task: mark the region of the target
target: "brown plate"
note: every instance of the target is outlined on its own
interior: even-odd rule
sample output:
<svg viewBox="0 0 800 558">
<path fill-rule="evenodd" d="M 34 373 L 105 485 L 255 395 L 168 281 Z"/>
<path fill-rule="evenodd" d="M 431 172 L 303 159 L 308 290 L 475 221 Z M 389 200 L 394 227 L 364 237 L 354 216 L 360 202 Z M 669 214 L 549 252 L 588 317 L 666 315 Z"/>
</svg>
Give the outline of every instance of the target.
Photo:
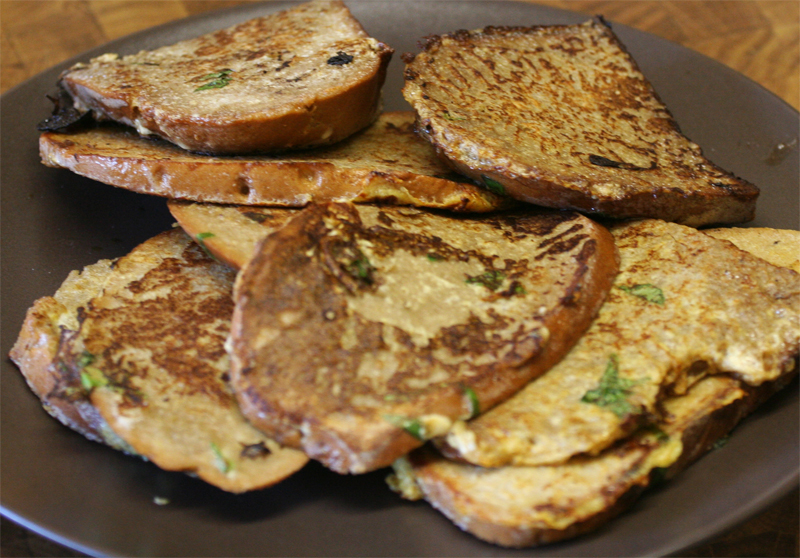
<svg viewBox="0 0 800 558">
<path fill-rule="evenodd" d="M 424 502 L 406 503 L 384 486 L 385 471 L 358 477 L 340 476 L 313 464 L 285 482 L 263 491 L 235 497 L 179 473 L 170 473 L 81 438 L 46 415 L 11 362 L 2 361 L 0 502 L 2 515 L 64 545 L 89 554 L 160 556 L 357 555 L 382 556 L 551 556 L 662 555 L 677 552 L 742 521 L 784 495 L 797 484 L 800 467 L 800 406 L 796 382 L 740 425 L 726 446 L 709 454 L 665 487 L 648 492 L 631 510 L 594 533 L 569 542 L 536 549 L 511 551 L 486 544 L 459 530 Z M 163 200 L 116 189 L 38 163 L 36 124 L 51 110 L 45 94 L 51 91 L 60 71 L 73 63 L 106 52 L 131 53 L 180 40 L 284 7 L 286 2 L 248 5 L 184 20 L 119 40 L 59 65 L 3 94 L 0 106 L 2 138 L 0 252 L 2 256 L 2 352 L 7 355 L 27 309 L 36 297 L 52 294 L 69 272 L 102 258 L 118 257 L 173 223 Z M 796 139 L 799 113 L 752 81 L 718 63 L 668 41 L 619 25 L 614 26 L 683 128 L 714 161 L 762 188 L 755 225 L 799 229 L 800 173 L 796 148 L 777 164 L 769 158 L 776 145 Z M 402 82 L 401 52 L 417 52 L 416 41 L 424 35 L 492 25 L 579 23 L 585 16 L 526 3 L 424 0 L 349 0 L 348 4 L 369 32 L 397 49 L 385 90 L 387 110 L 408 109 L 399 92 Z M 170 500 L 168 505 L 155 505 L 155 496 Z"/>
</svg>

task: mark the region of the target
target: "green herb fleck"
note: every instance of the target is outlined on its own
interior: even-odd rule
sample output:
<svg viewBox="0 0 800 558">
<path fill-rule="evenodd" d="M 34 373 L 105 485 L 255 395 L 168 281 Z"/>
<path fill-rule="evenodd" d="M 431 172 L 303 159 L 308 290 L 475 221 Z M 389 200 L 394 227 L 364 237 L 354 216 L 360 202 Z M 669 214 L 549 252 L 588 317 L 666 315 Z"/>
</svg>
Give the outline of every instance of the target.
<svg viewBox="0 0 800 558">
<path fill-rule="evenodd" d="M 506 195 L 505 187 L 497 181 L 485 175 L 481 175 L 482 182 L 489 191 L 497 195 L 504 196 Z"/>
<path fill-rule="evenodd" d="M 195 239 L 198 244 L 209 257 L 216 260 L 216 258 L 211 251 L 210 251 L 205 243 L 206 238 L 211 238 L 215 236 L 215 234 L 211 232 L 201 232 L 196 235 Z"/>
<path fill-rule="evenodd" d="M 513 295 L 522 296 L 528 293 L 522 284 L 516 281 L 512 284 L 511 291 Z"/>
<path fill-rule="evenodd" d="M 651 424 L 643 427 L 643 431 L 645 435 L 652 436 L 656 441 L 660 442 L 664 442 L 669 440 L 669 435 L 656 425 L 655 424 Z"/>
<path fill-rule="evenodd" d="M 480 406 L 478 397 L 474 390 L 470 387 L 465 385 L 466 386 L 462 386 L 465 394 L 469 403 L 470 414 L 468 418 L 470 419 L 474 418 L 480 414 Z"/>
<path fill-rule="evenodd" d="M 225 458 L 220 448 L 215 442 L 211 442 L 211 449 L 214 454 L 215 458 L 215 463 L 218 469 L 223 473 L 228 473 L 232 469 L 232 465 L 230 461 Z"/>
<path fill-rule="evenodd" d="M 469 284 L 478 284 L 483 286 L 492 291 L 496 291 L 501 285 L 505 279 L 505 275 L 502 271 L 494 270 L 489 270 L 477 276 L 467 276 L 466 283 Z"/>
<path fill-rule="evenodd" d="M 630 294 L 641 298 L 649 302 L 660 305 L 664 305 L 665 301 L 665 297 L 663 292 L 660 288 L 650 284 L 637 284 L 631 287 L 622 285 L 618 286 L 619 289 Z"/>
<path fill-rule="evenodd" d="M 343 269 L 354 278 L 359 280 L 367 284 L 372 284 L 374 280 L 373 274 L 375 269 L 364 254 L 359 251 L 356 258 L 349 263 L 343 266 Z"/>
<path fill-rule="evenodd" d="M 84 366 L 80 372 L 80 379 L 82 387 L 88 392 L 98 387 L 104 387 L 108 385 L 109 381 L 105 376 L 101 370 L 91 366 Z"/>
<path fill-rule="evenodd" d="M 396 415 L 384 415 L 384 419 L 394 425 L 403 429 L 415 438 L 421 441 L 424 441 L 424 428 L 418 419 L 405 417 Z"/>
<path fill-rule="evenodd" d="M 91 364 L 95 361 L 96 357 L 88 351 L 84 349 L 81 354 L 76 361 L 76 365 L 81 369 Z"/>
<path fill-rule="evenodd" d="M 427 255 L 427 259 L 432 262 L 435 262 L 444 261 L 444 257 L 438 254 L 432 253 L 428 253 Z"/>
<path fill-rule="evenodd" d="M 225 69 L 218 72 L 207 74 L 199 79 L 209 82 L 197 87 L 194 91 L 196 92 L 211 89 L 221 88 L 227 86 L 231 81 L 230 74 L 234 71 L 230 69 Z"/>
<path fill-rule="evenodd" d="M 468 119 L 466 117 L 453 115 L 448 111 L 444 111 L 443 113 L 443 117 L 447 120 L 452 121 L 464 121 Z"/>
<path fill-rule="evenodd" d="M 623 418 L 634 411 L 634 407 L 627 399 L 631 388 L 639 382 L 619 377 L 618 362 L 616 354 L 611 354 L 603 375 L 597 388 L 589 391 L 582 397 L 581 401 L 597 405 L 607 409 L 619 417 Z"/>
</svg>

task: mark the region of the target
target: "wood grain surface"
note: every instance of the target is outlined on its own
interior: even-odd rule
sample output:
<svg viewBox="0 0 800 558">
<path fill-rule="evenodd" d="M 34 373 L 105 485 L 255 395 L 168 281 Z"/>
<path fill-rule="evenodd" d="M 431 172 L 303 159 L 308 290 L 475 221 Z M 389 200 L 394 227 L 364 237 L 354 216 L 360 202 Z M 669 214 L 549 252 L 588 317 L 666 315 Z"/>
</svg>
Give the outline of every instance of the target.
<svg viewBox="0 0 800 558">
<path fill-rule="evenodd" d="M 795 108 L 800 108 L 800 2 L 793 0 L 640 1 L 636 0 L 543 0 L 538 3 L 593 15 L 602 14 L 608 19 L 669 39 L 717 60 L 759 83 Z M 119 37 L 186 16 L 241 4 L 245 0 L 0 0 L 0 91 L 4 91 L 72 56 Z M 800 531 L 799 492 L 795 490 L 761 514 L 731 530 L 682 553 L 689 557 L 800 556 L 798 537 Z M 2 519 L 0 523 L 0 557 L 83 556 Z"/>
</svg>

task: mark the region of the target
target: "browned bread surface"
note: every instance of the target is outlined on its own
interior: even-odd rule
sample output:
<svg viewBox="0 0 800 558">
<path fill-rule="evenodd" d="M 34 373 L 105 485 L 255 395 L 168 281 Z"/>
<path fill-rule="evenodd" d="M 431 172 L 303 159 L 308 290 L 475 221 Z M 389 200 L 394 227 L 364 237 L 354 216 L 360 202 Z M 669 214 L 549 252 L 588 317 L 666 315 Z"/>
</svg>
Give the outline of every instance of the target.
<svg viewBox="0 0 800 558">
<path fill-rule="evenodd" d="M 486 541 L 509 547 L 525 547 L 545 544 L 574 537 L 595 529 L 629 507 L 656 478 L 671 478 L 708 450 L 768 396 L 785 385 L 792 373 L 779 379 L 750 389 L 731 377 L 709 376 L 695 384 L 685 395 L 669 398 L 664 403 L 665 411 L 662 419 L 594 457 L 577 457 L 562 465 L 487 468 L 451 461 L 426 448 L 414 452 L 395 463 L 396 477 L 390 477 L 390 485 L 410 499 L 424 498 L 461 528 Z"/>
<path fill-rule="evenodd" d="M 659 415 L 631 435 L 593 456 L 578 455 L 559 465 L 484 467 L 449 460 L 429 449 L 415 451 L 395 463 L 396 474 L 389 478 L 391 487 L 409 499 L 424 498 L 461 528 L 487 541 L 511 547 L 533 546 L 570 538 L 594 529 L 630 506 L 643 490 L 660 478 L 669 479 L 710 449 L 744 417 L 797 375 L 796 360 L 800 344 L 794 340 L 794 366 L 785 366 L 783 374 L 753 387 L 727 374 L 707 375 L 691 385 L 684 395 L 669 395 L 663 399 Z M 775 248 L 774 243 L 757 243 L 752 253 L 767 260 Z M 766 234 L 773 238 L 782 238 L 780 231 L 755 231 L 751 233 L 757 238 Z M 625 247 L 620 247 L 622 275 L 629 262 Z M 750 270 L 742 268 L 741 275 L 747 276 Z M 542 382 L 546 375 L 531 384 Z M 747 236 L 744 230 L 736 236 Z"/>
<path fill-rule="evenodd" d="M 121 127 L 105 126 L 66 133 L 48 132 L 40 136 L 40 156 L 45 165 L 68 169 L 82 176 L 138 192 L 178 199 L 232 204 L 300 207 L 312 202 L 335 201 L 377 202 L 422 206 L 470 212 L 490 211 L 508 204 L 507 198 L 493 194 L 457 175 L 438 159 L 432 147 L 414 134 L 412 112 L 382 113 L 374 124 L 362 132 L 336 145 L 308 151 L 287 153 L 278 156 L 212 157 L 190 153 L 162 141 L 147 139 Z"/>
<path fill-rule="evenodd" d="M 702 155 L 700 147 L 683 136 L 670 113 L 618 39 L 602 20 L 596 19 L 579 25 L 520 28 L 494 27 L 430 37 L 416 56 L 406 55 L 404 96 L 418 113 L 418 129 L 458 171 L 518 199 L 550 207 L 575 209 L 617 218 L 655 217 L 692 226 L 752 220 L 758 189 L 715 165 Z"/>
<path fill-rule="evenodd" d="M 800 275 L 789 269 L 776 267 L 759 258 L 691 228 L 656 220 L 646 220 L 611 228 L 620 254 L 620 271 L 613 287 L 592 325 L 563 360 L 516 395 L 469 423 L 458 423 L 447 437 L 444 454 L 485 466 L 554 464 L 582 453 L 595 454 L 659 413 L 659 402 L 670 393 L 684 393 L 691 384 L 708 374 L 730 374 L 753 386 L 776 380 L 794 366 L 800 343 Z"/>
<path fill-rule="evenodd" d="M 133 449 L 116 435 L 91 403 L 87 395 L 80 387 L 78 382 L 71 382 L 56 358 L 61 340 L 62 330 L 74 330 L 78 328 L 78 312 L 100 293 L 111 276 L 114 264 L 113 260 L 102 260 L 79 271 L 72 271 L 53 296 L 41 297 L 29 308 L 17 339 L 9 356 L 18 367 L 32 391 L 40 399 L 45 410 L 64 424 L 91 440 L 107 444 L 126 453 L 135 453 Z"/>
<path fill-rule="evenodd" d="M 269 486 L 298 470 L 308 461 L 304 453 L 283 448 L 250 425 L 241 414 L 227 382 L 229 360 L 224 348 L 233 309 L 231 294 L 235 272 L 213 261 L 182 231 L 175 229 L 154 237 L 115 262 L 100 291 L 82 302 L 82 310 L 63 335 L 54 360 L 68 389 L 87 395 L 107 425 L 136 452 L 164 469 L 189 472 L 218 487 L 233 493 Z"/>
<path fill-rule="evenodd" d="M 312 458 L 339 472 L 359 473 L 383 467 L 428 438 L 443 434 L 455 419 L 469 417 L 498 403 L 558 360 L 585 329 L 603 299 L 618 267 L 612 239 L 605 229 L 576 213 L 501 213 L 473 218 L 424 212 L 416 209 L 344 204 L 312 206 L 267 237 L 237 279 L 230 346 L 232 383 L 244 414 L 262 430 L 286 444 L 302 448 Z"/>
<path fill-rule="evenodd" d="M 380 111 L 380 96 L 392 49 L 370 37 L 341 1 L 317 0 L 168 46 L 123 57 L 109 53 L 73 67 L 62 76 L 61 83 L 82 110 L 91 110 L 97 118 L 114 120 L 136 128 L 143 135 L 156 134 L 188 150 L 209 153 L 234 153 L 265 152 L 334 143 L 369 125 Z"/>
<path fill-rule="evenodd" d="M 169 200 L 168 205 L 169 210 L 183 230 L 208 251 L 216 259 L 237 270 L 241 269 L 253 255 L 258 244 L 263 238 L 282 227 L 285 223 L 298 214 L 299 210 L 293 209 L 251 206 L 210 204 Z"/>
<path fill-rule="evenodd" d="M 774 265 L 788 268 L 800 273 L 800 231 L 793 230 L 752 227 L 754 228 L 727 228 L 707 229 L 703 232 L 716 238 L 728 240 L 738 247 L 754 254 Z"/>
</svg>

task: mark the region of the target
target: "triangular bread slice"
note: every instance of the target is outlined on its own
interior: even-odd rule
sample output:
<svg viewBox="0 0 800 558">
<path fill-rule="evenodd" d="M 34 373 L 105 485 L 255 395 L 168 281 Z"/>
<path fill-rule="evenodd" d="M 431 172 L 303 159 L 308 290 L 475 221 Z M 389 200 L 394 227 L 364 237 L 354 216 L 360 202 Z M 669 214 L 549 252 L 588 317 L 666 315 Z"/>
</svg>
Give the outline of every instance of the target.
<svg viewBox="0 0 800 558">
<path fill-rule="evenodd" d="M 456 419 L 469 417 L 498 403 L 557 361 L 584 331 L 606 294 L 617 269 L 615 249 L 608 230 L 576 213 L 500 213 L 474 218 L 422 211 L 417 209 L 334 203 L 310 207 L 266 238 L 237 278 L 230 343 L 232 384 L 245 415 L 257 426 L 283 443 L 297 447 L 337 472 L 361 473 L 385 466 L 429 438 L 443 434 Z"/>
<path fill-rule="evenodd" d="M 27 375 L 59 373 L 52 379 L 57 386 L 43 397 L 44 406 L 55 406 L 60 398 L 93 406 L 105 423 L 132 451 L 166 470 L 186 471 L 226 491 L 241 492 L 272 485 L 301 468 L 308 460 L 302 452 L 284 448 L 249 424 L 240 412 L 228 384 L 229 359 L 224 349 L 233 308 L 231 297 L 235 272 L 209 258 L 202 249 L 178 228 L 152 238 L 109 266 L 102 265 L 102 277 L 91 267 L 81 275 L 103 279 L 102 286 L 70 306 L 51 369 L 37 371 L 28 367 Z M 16 356 L 22 363 L 33 347 L 22 345 Z M 52 338 L 53 325 L 43 331 Z"/>
<path fill-rule="evenodd" d="M 573 537 L 595 529 L 630 506 L 644 489 L 672 477 L 709 450 L 741 420 L 772 394 L 786 385 L 797 373 L 796 366 L 786 366 L 782 374 L 755 387 L 726 374 L 708 375 L 696 382 L 682 395 L 669 395 L 662 400 L 659 416 L 633 434 L 594 456 L 578 455 L 559 465 L 484 467 L 448 460 L 429 448 L 413 452 L 395 463 L 395 474 L 388 479 L 393 488 L 409 499 L 424 498 L 461 528 L 484 540 L 505 546 L 521 547 L 545 544 Z M 756 242 L 755 255 L 773 260 L 774 244 Z M 777 238 L 796 236 L 800 233 L 762 230 L 752 233 L 757 238 L 767 235 Z M 722 297 L 715 306 L 705 308 L 706 313 L 723 313 L 727 302 Z M 772 268 L 782 277 L 797 275 L 786 269 Z M 734 267 L 729 273 L 745 275 L 751 270 Z M 763 340 L 770 335 L 757 328 L 751 329 Z M 706 270 L 719 281 L 727 275 Z M 747 228 L 736 233 L 739 238 L 748 237 Z M 621 248 L 622 267 L 626 262 L 626 253 Z M 722 328 L 737 324 L 729 322 L 716 325 Z M 795 360 L 800 346 L 794 341 Z"/>
<path fill-rule="evenodd" d="M 312 202 L 335 201 L 377 202 L 422 206 L 468 212 L 490 211 L 509 204 L 508 198 L 494 194 L 454 173 L 437 158 L 431 146 L 416 136 L 413 130 L 413 113 L 409 112 L 384 113 L 369 129 L 333 146 L 308 151 L 287 153 L 278 156 L 212 157 L 190 153 L 162 141 L 146 139 L 124 128 L 107 126 L 80 129 L 70 132 L 46 132 L 40 136 L 40 156 L 45 165 L 70 170 L 85 177 L 133 191 L 176 199 L 233 204 L 300 207 Z"/>
<path fill-rule="evenodd" d="M 144 135 L 157 135 L 185 149 L 205 153 L 237 153 L 266 152 L 334 143 L 369 125 L 380 113 L 380 95 L 393 49 L 370 37 L 341 1 L 316 0 L 185 41 L 123 57 L 110 53 L 72 67 L 61 76 L 60 85 L 70 93 L 80 111 L 91 111 L 97 119 L 108 119 L 131 126 Z"/>
<path fill-rule="evenodd" d="M 520 200 L 549 207 L 574 209 L 616 218 L 652 217 L 694 226 L 752 220 L 759 189 L 713 164 L 702 153 L 700 147 L 683 136 L 668 110 L 622 44 L 603 20 L 598 18 L 579 25 L 488 28 L 429 37 L 418 55 L 406 55 L 404 95 L 418 114 L 418 130 L 461 173 Z"/>
<path fill-rule="evenodd" d="M 670 393 L 684 394 L 689 386 L 708 374 L 729 374 L 754 387 L 775 380 L 792 368 L 800 345 L 800 275 L 789 269 L 776 267 L 736 247 L 688 227 L 654 219 L 611 227 L 620 256 L 620 272 L 595 321 L 563 360 L 511 398 L 469 423 L 457 423 L 443 446 L 446 455 L 484 466 L 556 464 L 582 453 L 596 454 L 659 413 L 659 402 Z"/>
</svg>

